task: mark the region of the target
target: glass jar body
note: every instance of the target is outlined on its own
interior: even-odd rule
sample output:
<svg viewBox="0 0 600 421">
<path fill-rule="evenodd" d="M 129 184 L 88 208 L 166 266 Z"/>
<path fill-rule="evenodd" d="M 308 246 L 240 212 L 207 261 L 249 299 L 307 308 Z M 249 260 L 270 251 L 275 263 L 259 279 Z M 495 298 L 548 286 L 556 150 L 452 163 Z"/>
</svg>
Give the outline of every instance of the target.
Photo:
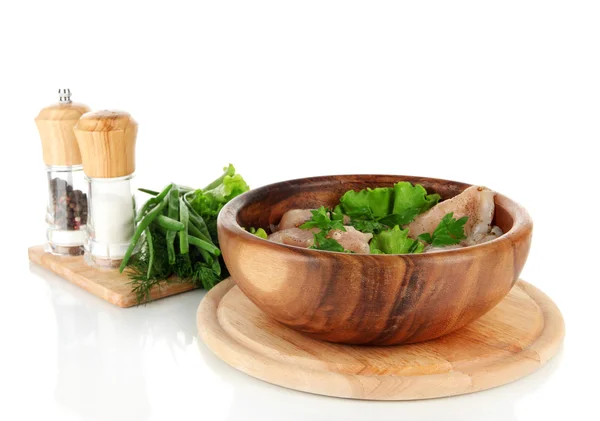
<svg viewBox="0 0 600 421">
<path fill-rule="evenodd" d="M 48 198 L 46 214 L 46 221 L 47 225 L 45 250 L 51 253 L 59 255 L 83 255 L 83 246 L 85 238 L 85 232 L 88 215 L 88 203 L 86 191 L 86 185 L 82 165 L 74 166 L 46 166 L 48 185 Z"/>
<path fill-rule="evenodd" d="M 86 261 L 90 264 L 105 267 L 115 267 L 119 266 L 125 254 L 133 235 L 135 226 L 135 200 L 131 186 L 133 175 L 116 178 L 86 178 L 88 185 L 89 209 L 89 216 L 86 228 L 85 245 L 85 251 Z"/>
</svg>

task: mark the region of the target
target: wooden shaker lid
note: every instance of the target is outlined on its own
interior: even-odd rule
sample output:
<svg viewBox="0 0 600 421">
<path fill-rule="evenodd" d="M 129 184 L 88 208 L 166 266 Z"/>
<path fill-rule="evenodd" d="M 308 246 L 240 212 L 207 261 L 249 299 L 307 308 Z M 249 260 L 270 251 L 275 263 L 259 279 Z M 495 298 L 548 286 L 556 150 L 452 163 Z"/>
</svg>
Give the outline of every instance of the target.
<svg viewBox="0 0 600 421">
<path fill-rule="evenodd" d="M 63 102 L 52 105 L 42 109 L 35 120 L 40 136 L 42 142 L 43 158 L 46 165 L 66 166 L 81 165 L 82 161 L 77 140 L 73 131 L 74 126 L 82 115 L 90 111 L 90 108 L 85 105 L 68 102 Z"/>
<path fill-rule="evenodd" d="M 126 176 L 132 174 L 135 170 L 135 147 L 137 131 L 137 124 L 130 114 L 122 111 L 112 111 L 104 110 L 84 114 L 79 120 L 74 129 L 83 161 L 84 172 L 88 177 L 97 178 L 113 178 Z"/>
</svg>

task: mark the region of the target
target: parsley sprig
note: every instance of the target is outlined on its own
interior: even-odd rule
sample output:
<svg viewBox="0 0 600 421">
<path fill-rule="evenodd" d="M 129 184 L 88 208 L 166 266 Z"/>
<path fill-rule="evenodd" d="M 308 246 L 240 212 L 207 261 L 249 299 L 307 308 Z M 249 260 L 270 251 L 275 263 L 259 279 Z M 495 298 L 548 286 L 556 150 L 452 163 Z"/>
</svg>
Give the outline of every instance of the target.
<svg viewBox="0 0 600 421">
<path fill-rule="evenodd" d="M 330 213 L 326 207 L 322 206 L 316 210 L 311 210 L 312 215 L 311 219 L 304 223 L 299 228 L 307 230 L 309 229 L 316 228 L 320 229 L 320 231 L 314 233 L 314 245 L 310 248 L 321 250 L 344 252 L 346 251 L 342 245 L 336 240 L 331 238 L 327 238 L 327 236 L 331 230 L 335 230 L 346 231 L 346 230 L 343 224 L 343 214 L 334 211 Z"/>
<path fill-rule="evenodd" d="M 321 208 L 315 210 L 311 210 L 312 215 L 311 219 L 300 225 L 300 228 L 305 230 L 314 228 L 318 228 L 324 231 L 336 230 L 334 229 L 345 231 L 344 225 L 342 220 L 338 219 L 331 219 L 329 213 L 328 209 L 323 206 L 319 207 Z"/>
<path fill-rule="evenodd" d="M 432 234 L 426 233 L 419 235 L 418 238 L 423 241 L 430 244 L 434 247 L 441 247 L 449 245 L 454 245 L 467 238 L 464 232 L 464 226 L 469 218 L 466 216 L 456 220 L 453 216 L 453 211 L 444 216 Z"/>
<path fill-rule="evenodd" d="M 388 229 L 388 226 L 378 221 L 366 219 L 357 219 L 351 218 L 350 224 L 356 229 L 364 233 L 368 233 L 377 234 L 383 231 Z"/>
<path fill-rule="evenodd" d="M 310 248 L 319 250 L 323 250 L 341 252 L 346 252 L 343 246 L 336 240 L 332 238 L 327 238 L 328 232 L 324 231 L 320 231 L 314 234 L 315 243 Z"/>
</svg>

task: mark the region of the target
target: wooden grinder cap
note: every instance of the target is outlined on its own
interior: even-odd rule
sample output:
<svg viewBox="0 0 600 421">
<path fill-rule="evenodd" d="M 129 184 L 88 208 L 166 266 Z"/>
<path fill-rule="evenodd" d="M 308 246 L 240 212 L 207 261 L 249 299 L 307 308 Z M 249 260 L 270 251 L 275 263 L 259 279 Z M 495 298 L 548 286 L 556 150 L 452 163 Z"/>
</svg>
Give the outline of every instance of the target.
<svg viewBox="0 0 600 421">
<path fill-rule="evenodd" d="M 132 174 L 135 170 L 135 147 L 137 131 L 137 124 L 130 114 L 120 111 L 111 111 L 106 110 L 83 114 L 74 129 L 81 153 L 85 175 L 92 178 L 113 178 L 126 176 Z"/>
<path fill-rule="evenodd" d="M 90 108 L 82 104 L 71 103 L 70 100 L 67 102 L 63 102 L 52 105 L 42 109 L 35 120 L 42 142 L 43 158 L 46 165 L 65 166 L 82 165 L 82 160 L 77 141 L 73 131 L 74 126 L 82 115 L 90 111 Z"/>
</svg>

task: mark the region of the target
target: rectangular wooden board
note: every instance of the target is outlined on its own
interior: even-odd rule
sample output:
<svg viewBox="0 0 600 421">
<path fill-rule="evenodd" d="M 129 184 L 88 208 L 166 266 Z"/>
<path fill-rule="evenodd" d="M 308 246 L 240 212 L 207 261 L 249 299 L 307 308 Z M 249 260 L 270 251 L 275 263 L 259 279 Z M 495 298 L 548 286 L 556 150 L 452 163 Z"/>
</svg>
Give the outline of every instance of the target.
<svg viewBox="0 0 600 421">
<path fill-rule="evenodd" d="M 44 247 L 40 245 L 28 248 L 28 253 L 30 261 L 42 266 L 70 282 L 103 299 L 117 306 L 125 308 L 137 305 L 137 297 L 131 290 L 130 279 L 126 273 L 121 274 L 117 269 L 105 269 L 92 267 L 85 263 L 83 256 L 57 256 L 44 251 Z M 193 285 L 189 283 L 168 282 L 153 288 L 150 295 L 151 301 L 194 289 Z"/>
</svg>

